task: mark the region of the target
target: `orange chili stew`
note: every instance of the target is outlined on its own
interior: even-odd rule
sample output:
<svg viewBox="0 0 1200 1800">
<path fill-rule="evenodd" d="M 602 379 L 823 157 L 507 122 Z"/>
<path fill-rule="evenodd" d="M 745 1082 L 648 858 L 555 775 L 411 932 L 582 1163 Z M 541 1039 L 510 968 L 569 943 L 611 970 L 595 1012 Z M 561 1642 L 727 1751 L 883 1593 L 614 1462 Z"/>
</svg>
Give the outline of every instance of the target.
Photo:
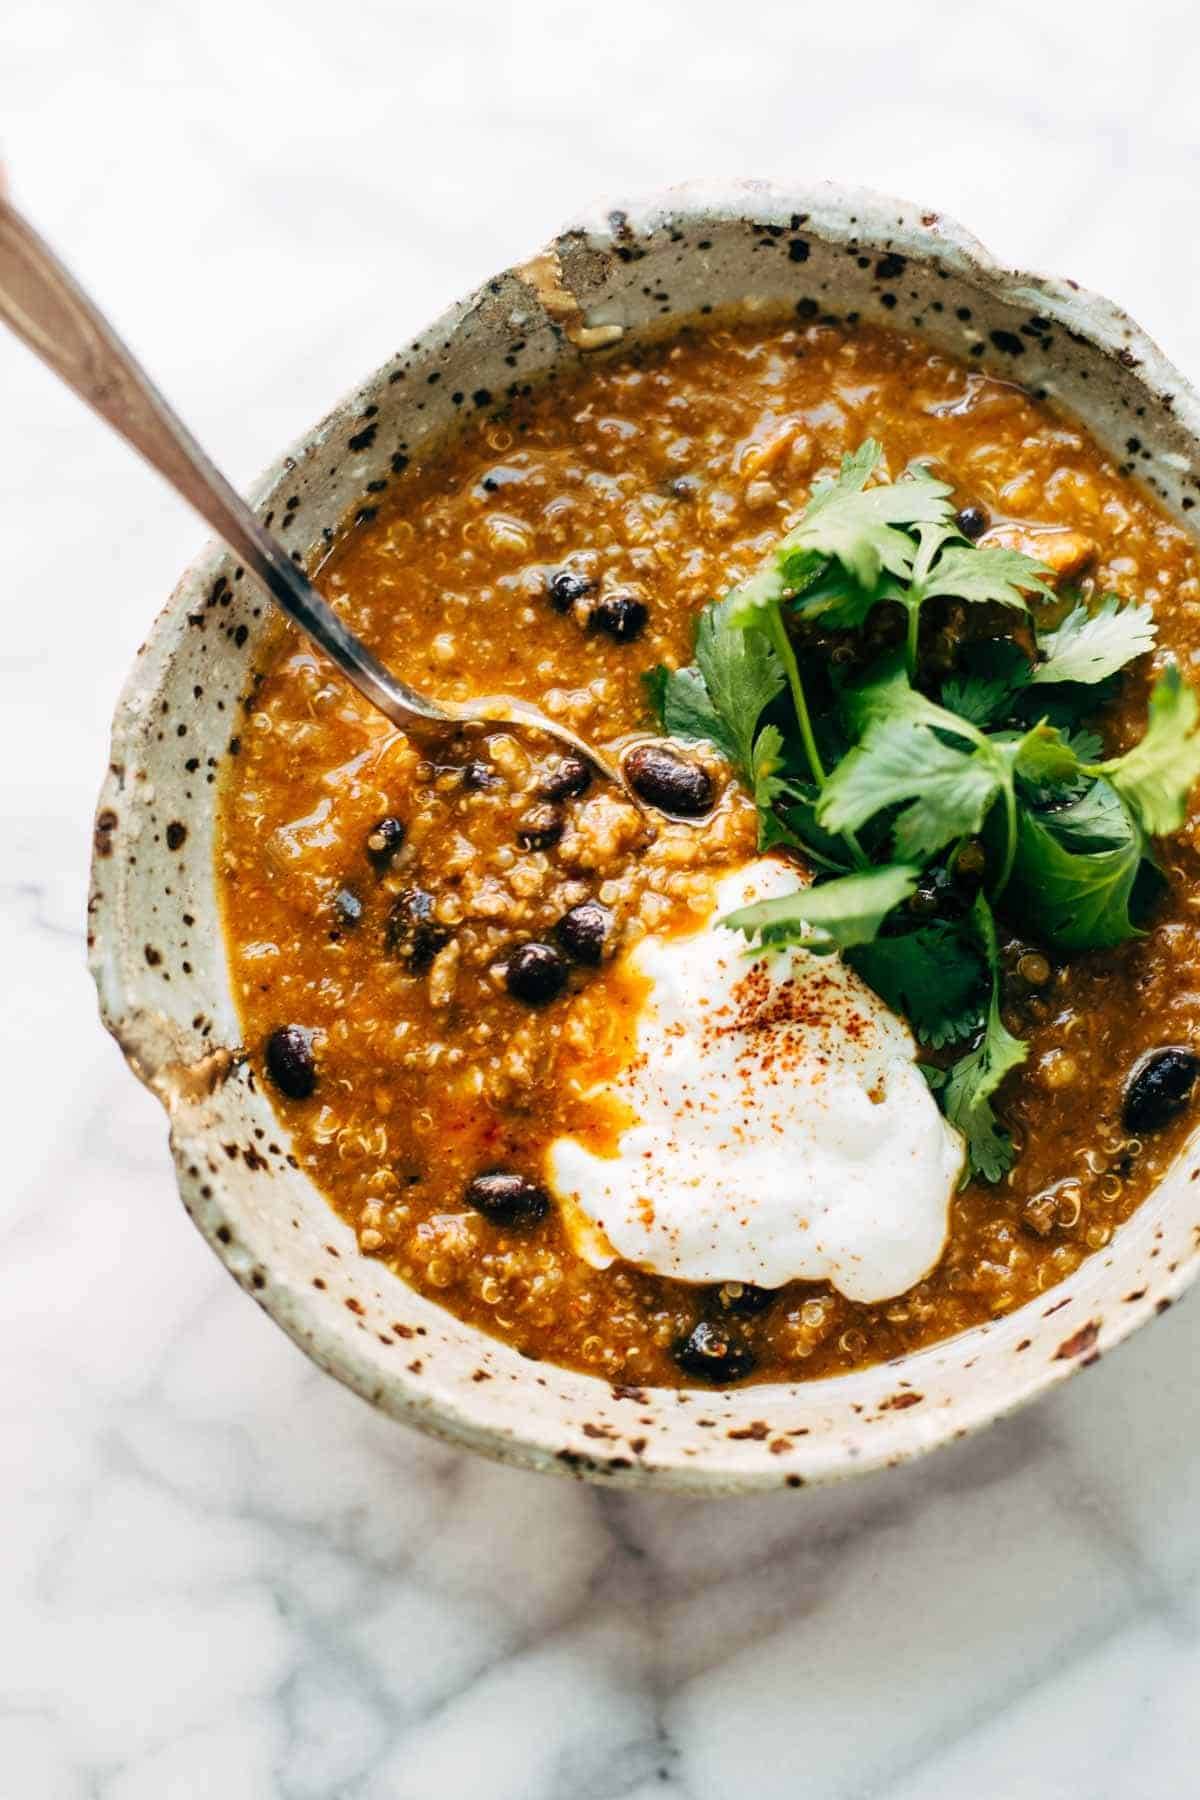
<svg viewBox="0 0 1200 1800">
<path fill-rule="evenodd" d="M 685 1349 L 705 1322 L 738 1344 L 737 1363 L 716 1371 L 765 1381 L 827 1375 L 908 1352 L 1022 1305 L 1104 1250 L 1177 1153 L 1188 1121 L 1182 1110 L 1139 1136 L 1122 1121 L 1129 1074 L 1145 1053 L 1200 1036 L 1196 825 L 1159 848 L 1166 880 L 1140 939 L 1108 951 L 1058 958 L 1001 923 L 1004 1019 L 1031 1047 L 996 1105 L 1019 1154 L 999 1183 L 973 1181 L 954 1196 L 946 1253 L 911 1291 L 881 1305 L 852 1304 L 826 1284 L 793 1282 L 776 1291 L 688 1285 L 619 1262 L 597 1269 L 579 1255 L 541 1174 L 549 1141 L 583 1126 L 572 1070 L 620 1058 L 638 1005 L 619 954 L 643 934 L 691 929 L 711 915 L 714 881 L 755 854 L 756 812 L 746 792 L 715 750 L 689 747 L 687 777 L 704 799 L 701 818 L 646 817 L 553 745 L 499 730 L 465 734 L 429 753 L 393 730 L 283 627 L 250 699 L 239 753 L 221 795 L 218 864 L 233 977 L 249 1056 L 290 1130 L 297 1157 L 359 1239 L 411 1286 L 527 1355 L 637 1384 L 687 1385 L 703 1372 Z M 687 665 L 700 609 L 748 573 L 794 519 L 816 480 L 871 435 L 895 472 L 913 458 L 931 459 L 973 525 L 1035 552 L 1083 597 L 1114 592 L 1153 604 L 1163 647 L 1185 665 L 1200 657 L 1200 591 L 1195 544 L 1073 422 L 1018 388 L 882 329 L 754 323 L 684 330 L 668 342 L 593 363 L 469 424 L 455 440 L 393 480 L 374 514 L 346 526 L 319 570 L 320 587 L 398 674 L 454 699 L 498 689 L 524 696 L 603 746 L 654 732 L 641 676 L 655 664 Z M 1109 752 L 1121 750 L 1143 730 L 1148 679 L 1139 669 L 1119 681 L 1097 722 Z"/>
</svg>

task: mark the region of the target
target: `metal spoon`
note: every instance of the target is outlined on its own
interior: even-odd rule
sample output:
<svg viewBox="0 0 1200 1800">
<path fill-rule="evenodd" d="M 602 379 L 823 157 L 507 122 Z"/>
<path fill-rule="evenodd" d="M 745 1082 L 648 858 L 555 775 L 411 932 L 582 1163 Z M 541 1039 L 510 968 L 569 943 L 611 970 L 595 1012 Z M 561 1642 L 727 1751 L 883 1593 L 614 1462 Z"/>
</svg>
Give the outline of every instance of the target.
<svg viewBox="0 0 1200 1800">
<path fill-rule="evenodd" d="M 394 676 L 348 628 L 208 458 L 121 340 L 40 236 L 0 193 L 0 317 L 47 365 L 170 483 L 258 578 L 276 604 L 391 723 L 413 736 L 445 734 L 467 723 L 502 723 L 543 733 L 576 751 L 606 778 L 625 786 L 619 767 L 575 733 L 525 701 L 506 695 L 483 696 L 462 704 L 427 697 Z"/>
</svg>

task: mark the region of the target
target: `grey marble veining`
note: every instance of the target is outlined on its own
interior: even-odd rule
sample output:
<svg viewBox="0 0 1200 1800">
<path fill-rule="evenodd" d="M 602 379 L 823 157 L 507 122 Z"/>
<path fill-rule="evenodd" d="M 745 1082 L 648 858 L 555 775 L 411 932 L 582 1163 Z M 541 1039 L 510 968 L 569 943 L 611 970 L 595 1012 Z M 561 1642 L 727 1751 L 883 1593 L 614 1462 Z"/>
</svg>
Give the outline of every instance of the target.
<svg viewBox="0 0 1200 1800">
<path fill-rule="evenodd" d="M 80 946 L 90 818 L 115 692 L 149 620 L 200 537 L 190 518 L 12 344 L 0 342 L 0 465 L 6 629 L 1 649 L 0 1080 L 8 1177 L 0 1190 L 0 1795 L 10 1800 L 759 1800 L 1076 1800 L 1195 1794 L 1194 1729 L 1200 1690 L 1200 1420 L 1194 1378 L 1200 1311 L 1191 1301 L 1045 1404 L 924 1465 L 843 1489 L 731 1503 L 614 1495 L 504 1471 L 404 1433 L 319 1376 L 218 1269 L 174 1202 L 161 1115 L 99 1031 Z M 1102 21 L 1095 6 L 1019 0 L 997 15 L 939 1 L 824 9 L 766 0 L 750 17 L 706 0 L 551 5 L 262 3 L 9 0 L 0 19 L 0 148 L 19 194 L 93 285 L 206 442 L 242 481 L 446 301 L 534 244 L 595 194 L 709 173 L 836 175 L 909 194 L 958 215 L 1006 259 L 1068 273 L 1124 301 L 1187 370 L 1200 371 L 1195 105 L 1200 39 L 1193 8 L 1159 0 Z"/>
</svg>

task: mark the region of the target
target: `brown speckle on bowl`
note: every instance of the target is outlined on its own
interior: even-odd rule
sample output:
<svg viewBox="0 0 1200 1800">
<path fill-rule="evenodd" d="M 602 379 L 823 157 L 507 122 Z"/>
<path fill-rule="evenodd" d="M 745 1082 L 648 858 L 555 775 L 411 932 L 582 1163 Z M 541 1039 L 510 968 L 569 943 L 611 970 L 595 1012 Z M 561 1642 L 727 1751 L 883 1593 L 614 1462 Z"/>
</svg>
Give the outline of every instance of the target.
<svg viewBox="0 0 1200 1800">
<path fill-rule="evenodd" d="M 1092 1320 L 1083 1326 L 1060 1344 L 1055 1352 L 1055 1360 L 1065 1360 L 1081 1356 L 1093 1347 L 1099 1336 L 1100 1326 L 1099 1321 Z"/>
<path fill-rule="evenodd" d="M 94 852 L 97 858 L 108 858 L 112 853 L 112 839 L 118 824 L 118 815 L 114 809 L 106 807 L 101 809 L 97 815 L 94 830 Z"/>
</svg>

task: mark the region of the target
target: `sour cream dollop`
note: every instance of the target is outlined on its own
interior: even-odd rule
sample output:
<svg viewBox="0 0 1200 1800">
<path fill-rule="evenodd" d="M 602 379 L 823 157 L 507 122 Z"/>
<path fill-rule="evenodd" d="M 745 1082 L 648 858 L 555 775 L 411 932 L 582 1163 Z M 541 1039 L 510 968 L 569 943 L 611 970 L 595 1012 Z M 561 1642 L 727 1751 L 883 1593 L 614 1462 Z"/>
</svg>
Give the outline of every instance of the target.
<svg viewBox="0 0 1200 1800">
<path fill-rule="evenodd" d="M 625 1122 L 609 1155 L 571 1136 L 558 1137 L 548 1148 L 546 1174 L 579 1254 L 598 1268 L 617 1258 L 689 1283 L 740 1281 L 772 1288 L 792 1279 L 828 1280 L 851 1300 L 871 1303 L 904 1293 L 931 1270 L 944 1249 L 951 1200 L 963 1165 L 964 1143 L 942 1116 L 918 1067 L 911 1032 L 840 958 L 793 949 L 748 956 L 745 938 L 717 923 L 726 912 L 798 888 L 798 873 L 778 861 L 759 857 L 717 885 L 712 918 L 687 935 L 642 938 L 616 965 L 613 975 L 641 999 L 627 1053 L 618 1069 L 608 1068 L 583 1097 Z"/>
</svg>

